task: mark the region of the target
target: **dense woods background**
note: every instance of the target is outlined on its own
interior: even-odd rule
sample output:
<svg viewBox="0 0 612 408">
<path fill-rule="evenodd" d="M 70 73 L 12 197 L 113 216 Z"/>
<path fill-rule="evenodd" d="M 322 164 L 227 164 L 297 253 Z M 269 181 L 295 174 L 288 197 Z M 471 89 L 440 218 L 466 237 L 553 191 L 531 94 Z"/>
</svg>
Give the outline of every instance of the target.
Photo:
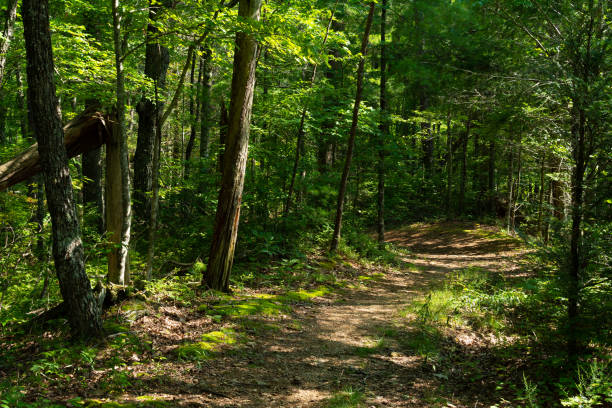
<svg viewBox="0 0 612 408">
<path fill-rule="evenodd" d="M 471 220 L 497 225 L 530 247 L 530 276 L 521 281 L 527 298 L 501 300 L 500 309 L 512 309 L 530 324 L 544 325 L 549 331 L 531 328 L 530 342 L 555 345 L 533 357 L 524 347 L 518 353 L 552 378 L 527 378 L 514 384 L 518 403 L 527 406 L 601 406 L 612 403 L 610 369 L 612 214 L 612 34 L 610 4 L 604 0 L 495 0 L 380 0 L 376 2 L 325 0 L 209 0 L 34 1 L 0 0 L 0 162 L 7 163 L 38 141 L 39 167 L 23 160 L 26 176 L 18 180 L 13 166 L 0 165 L 0 335 L 8 339 L 28 331 L 32 316 L 49 309 L 68 319 L 74 337 L 98 336 L 103 330 L 100 317 L 113 296 L 128 296 L 180 275 L 193 275 L 204 287 L 223 291 L 262 283 L 273 265 L 303 262 L 314 252 L 324 250 L 332 258 L 348 253 L 380 262 L 389 261 L 390 247 L 384 243 L 385 230 L 418 221 Z M 61 148 L 63 134 L 79 139 L 82 150 Z M 1 378 L 3 390 L 14 390 L 15 378 Z"/>
</svg>

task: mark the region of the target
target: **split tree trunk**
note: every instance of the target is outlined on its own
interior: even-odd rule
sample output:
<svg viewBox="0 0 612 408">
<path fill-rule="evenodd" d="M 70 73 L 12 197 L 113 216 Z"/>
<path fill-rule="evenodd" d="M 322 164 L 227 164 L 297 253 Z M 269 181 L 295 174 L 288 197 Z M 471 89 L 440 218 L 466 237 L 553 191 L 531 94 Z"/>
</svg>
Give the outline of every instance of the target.
<svg viewBox="0 0 612 408">
<path fill-rule="evenodd" d="M 332 252 L 337 250 L 341 233 L 344 202 L 354 147 L 358 123 L 359 111 L 363 90 L 363 80 L 365 68 L 365 57 L 367 53 L 368 42 L 374 14 L 375 3 L 371 2 L 361 46 L 361 56 L 357 72 L 357 90 L 353 110 L 352 119 L 344 168 L 339 188 L 334 230 L 330 248 Z"/>
<path fill-rule="evenodd" d="M 229 291 L 229 279 L 233 262 L 240 215 L 240 211 L 247 159 L 251 115 L 255 82 L 255 73 L 257 49 L 257 42 L 252 34 L 237 32 L 236 37 L 236 46 L 234 60 L 229 117 L 229 122 L 221 188 L 219 196 L 213 236 L 208 265 L 207 272 L 203 277 L 203 285 L 218 290 Z M 239 16 L 245 20 L 259 21 L 262 0 L 240 0 L 239 11 Z"/>
<path fill-rule="evenodd" d="M 47 0 L 24 0 L 22 7 L 27 66 L 28 88 L 28 101 L 33 129 L 38 141 L 38 146 L 44 177 L 47 200 L 52 223 L 53 251 L 55 266 L 63 299 L 70 311 L 68 318 L 73 334 L 78 337 L 91 337 L 99 335 L 103 332 L 99 306 L 94 298 L 89 279 L 85 273 L 84 256 L 77 213 L 73 199 L 72 182 L 68 165 L 68 157 L 65 147 L 58 100 L 55 92 L 53 60 Z"/>
</svg>

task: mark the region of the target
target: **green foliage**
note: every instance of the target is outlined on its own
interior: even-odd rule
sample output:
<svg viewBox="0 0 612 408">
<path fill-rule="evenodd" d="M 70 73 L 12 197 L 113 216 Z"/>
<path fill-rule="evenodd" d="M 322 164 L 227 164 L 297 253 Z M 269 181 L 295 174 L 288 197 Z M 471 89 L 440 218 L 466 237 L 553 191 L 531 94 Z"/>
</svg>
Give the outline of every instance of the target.
<svg viewBox="0 0 612 408">
<path fill-rule="evenodd" d="M 363 392 L 358 390 L 351 387 L 346 387 L 345 389 L 335 394 L 327 403 L 326 408 L 360 408 L 365 406 L 365 395 Z"/>
</svg>

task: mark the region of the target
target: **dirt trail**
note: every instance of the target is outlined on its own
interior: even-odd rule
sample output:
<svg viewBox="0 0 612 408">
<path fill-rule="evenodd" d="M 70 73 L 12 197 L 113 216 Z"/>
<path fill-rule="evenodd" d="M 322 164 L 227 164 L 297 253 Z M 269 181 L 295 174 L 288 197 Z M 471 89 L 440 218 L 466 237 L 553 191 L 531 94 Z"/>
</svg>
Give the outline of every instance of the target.
<svg viewBox="0 0 612 408">
<path fill-rule="evenodd" d="M 400 314 L 417 298 L 424 297 L 431 286 L 442 281 L 449 274 L 472 266 L 508 274 L 519 273 L 517 243 L 501 234 L 495 228 L 466 223 L 439 223 L 435 224 L 418 224 L 389 232 L 386 238 L 404 253 L 397 267 L 344 265 L 354 276 L 361 275 L 354 285 L 328 295 L 295 305 L 292 312 L 249 317 L 252 327 L 242 325 L 240 330 L 247 333 L 240 340 L 215 354 L 214 358 L 197 361 L 177 361 L 177 348 L 187 341 L 197 341 L 214 326 L 219 328 L 231 322 L 214 323 L 211 316 L 185 307 L 166 305 L 140 319 L 131 329 L 138 333 L 147 333 L 152 349 L 142 362 L 136 354 L 126 369 L 130 374 L 130 385 L 122 395 L 113 395 L 124 406 L 143 406 L 143 397 L 157 407 L 383 407 L 484 407 L 487 400 L 484 384 L 472 383 L 464 386 L 462 372 L 441 375 L 437 363 L 411 345 L 412 338 L 427 343 L 431 339 L 410 315 Z M 479 333 L 457 331 L 442 342 L 452 358 L 463 361 L 471 355 L 486 355 Z M 75 392 L 85 398 L 100 398 L 107 401 L 111 395 L 104 391 L 104 371 L 94 371 L 86 389 Z M 352 404 L 333 403 L 334 399 L 352 399 Z M 488 366 L 486 359 L 479 358 L 476 363 Z M 69 391 L 60 393 L 67 399 Z"/>
<path fill-rule="evenodd" d="M 494 229 L 467 224 L 446 223 L 430 225 L 416 225 L 388 233 L 388 241 L 409 251 L 403 267 L 383 270 L 363 288 L 347 289 L 328 297 L 315 299 L 314 303 L 297 306 L 292 316 L 277 322 L 281 329 L 259 332 L 253 336 L 242 353 L 223 355 L 199 365 L 184 365 L 182 378 L 168 377 L 158 385 L 158 396 L 179 406 L 248 407 L 326 407 L 333 396 L 342 391 L 361 392 L 365 407 L 422 407 L 439 406 L 436 399 L 439 393 L 440 379 L 424 357 L 407 348 L 397 339 L 415 333 L 410 318 L 400 316 L 399 311 L 406 308 L 415 297 L 424 296 L 427 287 L 442 280 L 447 274 L 472 266 L 495 270 L 513 270 L 516 253 L 513 241 L 494 236 Z M 459 396 L 451 399 L 456 406 L 482 406 L 471 395 L 463 399 Z M 377 273 L 377 269 L 368 269 L 363 274 Z M 388 332 L 396 335 L 387 337 Z"/>
</svg>

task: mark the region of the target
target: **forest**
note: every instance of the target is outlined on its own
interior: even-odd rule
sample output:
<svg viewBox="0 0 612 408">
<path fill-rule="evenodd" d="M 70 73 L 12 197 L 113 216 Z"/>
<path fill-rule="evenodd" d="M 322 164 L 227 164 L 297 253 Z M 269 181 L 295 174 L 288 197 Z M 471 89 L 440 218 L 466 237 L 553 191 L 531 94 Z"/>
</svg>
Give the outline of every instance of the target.
<svg viewBox="0 0 612 408">
<path fill-rule="evenodd" d="M 601 0 L 0 0 L 0 408 L 25 407 L 529 407 L 612 407 L 612 3 Z"/>
</svg>

